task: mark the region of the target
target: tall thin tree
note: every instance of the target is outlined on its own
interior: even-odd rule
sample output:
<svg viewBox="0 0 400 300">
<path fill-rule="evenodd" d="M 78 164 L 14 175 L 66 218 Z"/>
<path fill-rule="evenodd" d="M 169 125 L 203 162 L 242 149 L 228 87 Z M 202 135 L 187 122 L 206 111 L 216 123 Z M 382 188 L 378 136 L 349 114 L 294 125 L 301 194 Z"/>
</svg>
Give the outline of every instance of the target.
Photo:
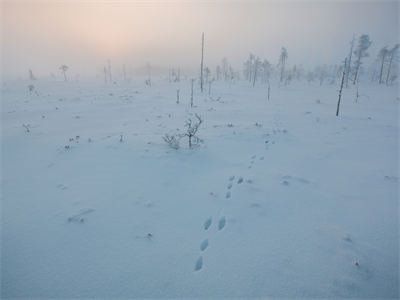
<svg viewBox="0 0 400 300">
<path fill-rule="evenodd" d="M 362 63 L 361 59 L 368 56 L 368 55 L 367 51 L 370 46 L 372 42 L 369 37 L 369 35 L 364 34 L 360 36 L 358 46 L 354 52 L 356 56 L 355 67 L 355 72 L 353 80 L 353 84 L 355 85 L 357 81 L 359 75 L 359 71 Z"/>
<path fill-rule="evenodd" d="M 343 72 L 342 76 L 340 89 L 339 92 L 338 101 L 337 105 L 336 116 L 340 115 L 339 114 L 340 103 L 341 101 L 343 87 L 345 78 L 347 62 L 347 58 L 346 57 L 344 64 Z"/>
<path fill-rule="evenodd" d="M 201 92 L 203 92 L 203 69 L 204 53 L 204 31 L 202 34 L 202 43 L 201 58 L 201 62 L 200 79 L 200 84 Z"/>
<path fill-rule="evenodd" d="M 388 50 L 386 46 L 385 47 L 381 49 L 378 55 L 378 57 L 381 61 L 380 71 L 379 78 L 379 84 L 382 84 L 383 82 L 383 72 L 386 59 L 387 56 L 389 51 Z"/>
<path fill-rule="evenodd" d="M 398 53 L 398 50 L 400 46 L 400 44 L 396 44 L 389 52 L 390 57 L 389 60 L 388 71 L 387 69 L 386 83 L 388 86 L 389 82 L 389 76 L 391 71 L 392 65 L 394 59 Z"/>
<path fill-rule="evenodd" d="M 346 73 L 346 88 L 348 88 L 348 84 L 349 78 L 351 67 L 352 57 L 354 46 L 355 38 L 355 34 L 353 34 L 353 36 L 352 40 L 350 44 L 351 44 L 350 51 L 348 58 L 348 60 L 346 68 L 347 68 Z"/>
</svg>

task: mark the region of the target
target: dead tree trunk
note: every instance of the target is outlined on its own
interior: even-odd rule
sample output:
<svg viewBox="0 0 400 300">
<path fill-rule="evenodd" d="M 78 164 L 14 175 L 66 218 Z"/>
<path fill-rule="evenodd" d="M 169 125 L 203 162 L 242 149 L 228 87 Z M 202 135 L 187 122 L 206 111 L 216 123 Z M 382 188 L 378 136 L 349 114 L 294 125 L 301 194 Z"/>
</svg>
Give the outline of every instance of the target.
<svg viewBox="0 0 400 300">
<path fill-rule="evenodd" d="M 176 103 L 179 104 L 179 97 L 180 89 L 177 89 L 177 98 Z"/>
<path fill-rule="evenodd" d="M 258 62 L 258 57 L 257 57 L 254 64 L 254 73 L 253 82 L 253 86 L 254 88 L 255 84 L 257 78 Z"/>
<path fill-rule="evenodd" d="M 382 84 L 383 82 L 383 73 L 384 65 L 386 57 L 386 53 L 384 52 L 382 53 L 381 62 L 380 74 L 379 79 L 379 84 Z"/>
<path fill-rule="evenodd" d="M 125 82 L 126 80 L 126 67 L 124 63 L 123 65 L 123 78 Z"/>
<path fill-rule="evenodd" d="M 346 67 L 347 68 L 346 73 L 346 88 L 348 88 L 348 84 L 350 71 L 351 67 L 351 63 L 353 51 L 355 38 L 355 36 L 353 33 L 353 37 L 352 39 L 350 51 L 349 55 L 349 59 Z"/>
<path fill-rule="evenodd" d="M 108 60 L 108 75 L 110 83 L 112 83 L 112 79 L 111 68 L 111 63 L 109 58 Z"/>
<path fill-rule="evenodd" d="M 201 63 L 200 78 L 200 82 L 201 92 L 203 92 L 203 69 L 204 53 L 204 31 L 202 34 L 202 42 L 201 59 Z"/>
<path fill-rule="evenodd" d="M 344 63 L 344 67 L 342 77 L 341 84 L 339 92 L 338 102 L 337 105 L 336 116 L 340 115 L 339 114 L 339 111 L 341 99 L 342 93 L 344 82 L 346 71 L 347 62 L 347 58 L 346 58 Z"/>
<path fill-rule="evenodd" d="M 193 91 L 194 79 L 191 79 L 191 105 L 190 103 L 191 107 L 193 107 Z"/>
<path fill-rule="evenodd" d="M 386 81 L 386 85 L 390 84 L 389 83 L 389 77 L 391 70 L 393 59 L 395 55 L 395 51 L 391 50 L 393 51 L 389 54 L 391 55 L 390 58 L 387 72 Z"/>
</svg>

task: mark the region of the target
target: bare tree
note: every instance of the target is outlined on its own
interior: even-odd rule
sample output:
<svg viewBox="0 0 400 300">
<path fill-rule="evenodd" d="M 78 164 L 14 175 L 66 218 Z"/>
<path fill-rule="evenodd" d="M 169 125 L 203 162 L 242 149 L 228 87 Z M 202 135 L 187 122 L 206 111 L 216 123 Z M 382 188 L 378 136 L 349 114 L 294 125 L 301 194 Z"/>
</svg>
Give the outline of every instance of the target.
<svg viewBox="0 0 400 300">
<path fill-rule="evenodd" d="M 122 67 L 123 69 L 123 79 L 125 82 L 127 78 L 126 73 L 126 67 L 124 63 Z"/>
<path fill-rule="evenodd" d="M 282 47 L 281 50 L 281 54 L 279 60 L 279 65 L 281 69 L 280 74 L 280 82 L 284 81 L 283 80 L 285 70 L 285 66 L 288 55 L 287 51 L 285 47 Z"/>
<path fill-rule="evenodd" d="M 148 78 L 145 82 L 147 86 L 148 84 L 151 88 L 151 67 L 150 63 L 147 63 L 146 66 L 148 74 Z"/>
<path fill-rule="evenodd" d="M 201 92 L 203 92 L 203 69 L 204 53 L 204 31 L 202 34 L 202 42 L 201 59 L 201 63 L 200 78 L 200 82 Z"/>
<path fill-rule="evenodd" d="M 108 78 L 107 80 L 108 76 L 107 68 L 104 66 L 104 79 L 106 84 L 107 82 Z"/>
<path fill-rule="evenodd" d="M 353 36 L 352 40 L 350 44 L 351 45 L 350 50 L 350 52 L 348 56 L 348 60 L 346 68 L 346 88 L 348 88 L 348 84 L 349 76 L 351 69 L 352 56 L 354 47 L 355 38 L 355 34 L 353 34 Z"/>
<path fill-rule="evenodd" d="M 386 59 L 387 56 L 389 51 L 388 50 L 386 45 L 385 47 L 381 49 L 378 55 L 378 57 L 380 61 L 380 67 L 379 80 L 379 84 L 383 83 L 383 74 L 384 66 Z"/>
<path fill-rule="evenodd" d="M 255 83 L 257 78 L 257 74 L 259 66 L 260 61 L 259 57 L 256 57 L 254 63 L 254 69 L 253 82 L 253 86 L 255 86 Z"/>
<path fill-rule="evenodd" d="M 110 83 L 112 83 L 112 79 L 111 66 L 111 62 L 109 58 L 108 61 L 108 73 L 107 71 L 108 75 L 108 78 Z"/>
<path fill-rule="evenodd" d="M 336 116 L 340 115 L 339 114 L 339 111 L 341 99 L 343 87 L 345 78 L 347 62 L 347 58 L 346 57 L 344 64 L 343 72 L 341 81 L 341 85 L 340 87 L 338 101 L 337 105 Z"/>
<path fill-rule="evenodd" d="M 269 60 L 264 59 L 262 63 L 263 77 L 264 83 L 270 82 L 269 81 L 269 80 L 271 73 L 271 64 L 267 61 Z"/>
<path fill-rule="evenodd" d="M 394 58 L 396 57 L 398 53 L 398 49 L 400 48 L 400 44 L 396 44 L 390 51 L 389 49 L 389 63 L 387 73 L 386 80 L 386 84 L 389 84 L 389 77 L 391 70 Z"/>
<path fill-rule="evenodd" d="M 68 66 L 64 65 L 61 65 L 59 69 L 63 72 L 65 81 L 67 81 L 66 72 L 68 70 Z"/>
<path fill-rule="evenodd" d="M 360 36 L 358 43 L 358 45 L 354 53 L 356 56 L 356 60 L 354 64 L 355 70 L 354 69 L 355 74 L 353 79 L 353 83 L 355 86 L 359 73 L 360 67 L 362 63 L 361 59 L 368 56 L 368 55 L 367 51 L 370 46 L 372 42 L 369 37 L 369 35 L 364 34 Z"/>
<path fill-rule="evenodd" d="M 180 140 L 180 136 L 178 135 L 173 135 L 165 134 L 162 138 L 171 148 L 176 150 L 179 149 Z"/>
<path fill-rule="evenodd" d="M 176 98 L 177 96 L 176 104 L 179 104 L 179 98 L 180 94 L 179 96 L 180 92 L 180 90 L 179 87 L 176 91 Z"/>
<path fill-rule="evenodd" d="M 196 135 L 199 129 L 199 128 L 203 121 L 201 117 L 197 114 L 195 114 L 195 118 L 197 119 L 193 120 L 194 119 L 190 118 L 186 121 L 185 126 L 187 130 L 185 131 L 187 132 L 182 135 L 188 137 L 188 141 L 190 149 L 192 146 L 192 139 L 194 139 L 197 141 L 201 140 Z"/>
<path fill-rule="evenodd" d="M 190 104 L 192 108 L 193 106 L 193 91 L 194 79 L 191 79 L 191 101 Z"/>
<path fill-rule="evenodd" d="M 34 80 L 32 81 L 36 80 L 36 78 L 33 73 L 31 69 L 29 69 L 29 74 L 30 80 Z"/>
</svg>

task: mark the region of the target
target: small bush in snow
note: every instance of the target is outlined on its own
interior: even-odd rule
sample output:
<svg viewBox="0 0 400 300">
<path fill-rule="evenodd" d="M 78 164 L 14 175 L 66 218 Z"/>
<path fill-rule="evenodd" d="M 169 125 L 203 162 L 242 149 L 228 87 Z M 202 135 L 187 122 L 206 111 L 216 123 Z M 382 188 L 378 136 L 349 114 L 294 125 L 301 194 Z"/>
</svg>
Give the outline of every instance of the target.
<svg viewBox="0 0 400 300">
<path fill-rule="evenodd" d="M 22 126 L 26 129 L 26 132 L 30 132 L 30 128 L 29 130 L 30 126 L 28 123 L 27 125 L 23 124 Z"/>
<path fill-rule="evenodd" d="M 165 134 L 162 138 L 170 147 L 176 150 L 179 149 L 180 137 L 179 135 L 173 135 Z"/>
</svg>

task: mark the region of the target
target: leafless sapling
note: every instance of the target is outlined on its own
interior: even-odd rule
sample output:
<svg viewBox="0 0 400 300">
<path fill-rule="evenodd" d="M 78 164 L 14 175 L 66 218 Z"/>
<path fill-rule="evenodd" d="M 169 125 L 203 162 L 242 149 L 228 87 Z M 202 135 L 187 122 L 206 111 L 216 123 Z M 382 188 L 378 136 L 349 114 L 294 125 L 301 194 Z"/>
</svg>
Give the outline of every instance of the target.
<svg viewBox="0 0 400 300">
<path fill-rule="evenodd" d="M 176 95 L 177 101 L 176 99 L 176 104 L 179 104 L 179 102 L 180 90 L 179 87 L 176 91 Z"/>
<path fill-rule="evenodd" d="M 346 57 L 344 64 L 343 72 L 341 82 L 341 84 L 339 92 L 338 101 L 337 105 L 336 116 L 340 115 L 339 114 L 339 111 L 341 99 L 343 87 L 345 78 L 347 62 L 347 58 Z"/>
<path fill-rule="evenodd" d="M 203 121 L 201 117 L 197 114 L 195 114 L 195 118 L 197 118 L 194 120 L 191 118 L 188 119 L 185 124 L 186 130 L 186 132 L 182 135 L 188 137 L 189 148 L 193 147 L 192 146 L 192 139 L 194 139 L 197 141 L 201 140 L 196 135 L 199 129 L 199 128 Z"/>
<path fill-rule="evenodd" d="M 30 126 L 28 123 L 27 125 L 25 124 L 21 125 L 27 130 L 25 131 L 29 133 L 30 132 L 30 128 L 29 130 Z"/>
<path fill-rule="evenodd" d="M 179 149 L 180 137 L 179 135 L 171 135 L 167 134 L 162 137 L 163 139 L 171 148 L 176 150 Z"/>
</svg>

